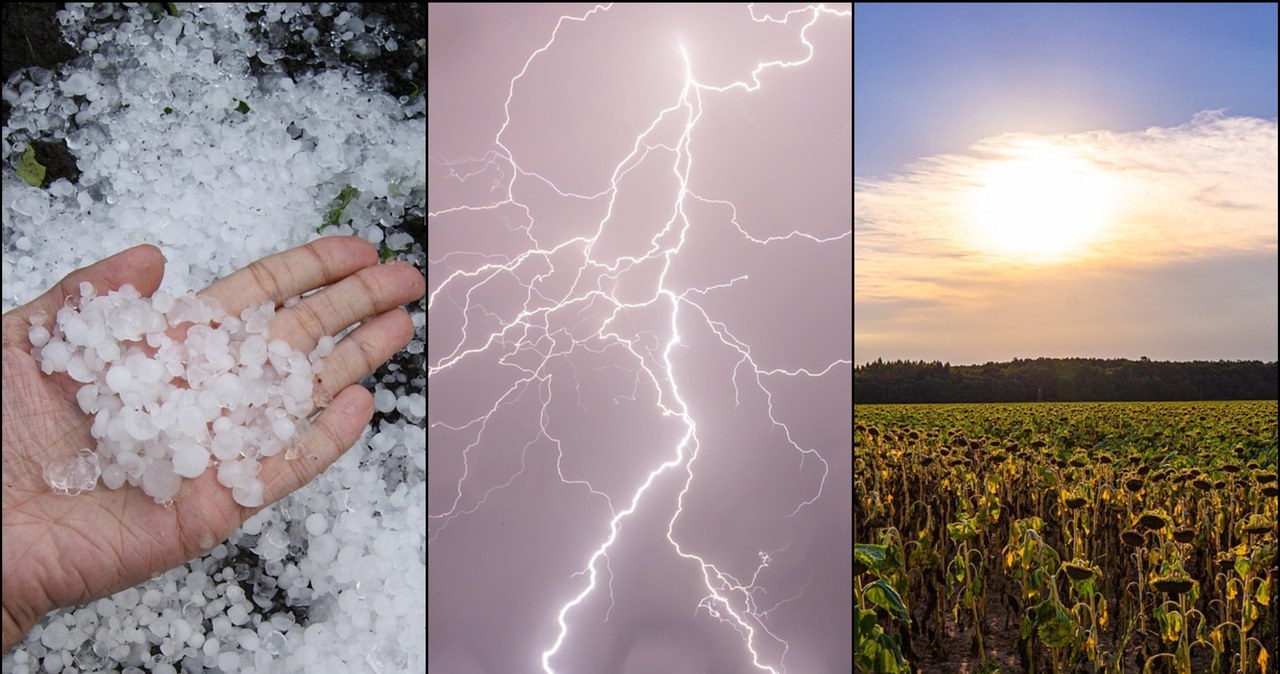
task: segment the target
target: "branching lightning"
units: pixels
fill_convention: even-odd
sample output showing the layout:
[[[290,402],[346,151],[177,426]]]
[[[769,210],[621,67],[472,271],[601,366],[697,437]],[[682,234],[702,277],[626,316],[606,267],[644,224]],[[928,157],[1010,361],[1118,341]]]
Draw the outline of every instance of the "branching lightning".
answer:
[[[802,68],[816,52],[807,32],[821,20],[849,20],[852,12],[815,4],[774,18],[748,7],[752,20],[796,27],[796,36],[807,50],[801,59],[758,62],[746,79],[724,83],[701,82],[683,42],[677,44],[685,66],[683,87],[675,100],[638,131],[629,153],[615,164],[607,190],[588,196],[561,189],[551,180],[522,166],[504,138],[513,119],[513,101],[524,77],[539,56],[555,48],[562,29],[610,11],[613,5],[598,5],[579,16],[561,16],[547,42],[531,54],[508,85],[504,122],[494,138],[495,149],[480,157],[438,161],[457,182],[495,173],[500,198],[488,203],[455,206],[428,214],[433,222],[457,213],[514,208],[533,218],[514,188],[520,181],[538,181],[566,200],[607,200],[608,207],[591,234],[550,243],[539,241],[531,224],[521,226],[532,245],[515,256],[452,251],[431,261],[454,270],[429,292],[428,313],[449,309],[462,315],[461,338],[428,366],[429,380],[470,360],[489,359],[520,372],[519,377],[480,414],[459,424],[433,420],[432,425],[466,435],[471,440],[461,450],[462,470],[450,508],[432,515],[432,545],[452,522],[480,510],[491,495],[509,487],[524,473],[528,451],[543,440],[556,449],[559,479],[600,504],[609,517],[601,539],[573,576],[586,578],[582,589],[555,612],[558,634],[539,656],[542,672],[554,674],[565,650],[572,648],[571,619],[575,610],[602,585],[602,568],[613,609],[613,592],[609,556],[629,516],[648,505],[646,498],[658,477],[675,472],[683,482],[665,533],[672,552],[699,570],[706,595],[690,608],[720,621],[739,635],[748,658],[759,671],[784,674],[789,643],[768,626],[769,613],[808,590],[764,606],[761,578],[783,549],[762,553],[751,579],[743,582],[676,536],[687,493],[696,490],[695,476],[700,450],[698,415],[681,393],[686,378],[672,357],[682,345],[681,322],[696,320],[738,359],[731,378],[737,407],[742,384],[762,392],[767,419],[796,454],[800,468],[815,461],[821,477],[786,517],[793,517],[821,497],[830,469],[818,450],[801,446],[774,410],[770,378],[823,377],[852,363],[840,357],[815,367],[764,366],[727,323],[705,308],[702,299],[748,279],[743,275],[702,287],[677,287],[667,278],[673,262],[684,253],[687,234],[698,225],[685,209],[691,203],[717,206],[731,213],[731,223],[743,240],[760,247],[851,245],[851,228],[835,236],[820,236],[797,230],[781,236],[755,236],[740,224],[735,204],[695,193],[689,183],[697,162],[690,145],[702,117],[704,98],[737,89],[750,94],[764,87],[760,76],[768,71]],[[587,481],[565,474],[566,447],[550,428],[553,362],[574,362],[575,353],[614,354],[634,379],[630,401],[646,386],[656,395],[656,413],[677,420],[684,430],[664,461],[653,467],[623,505]],[[678,185],[671,198],[670,217],[643,249],[609,260],[596,247],[611,225],[623,178],[645,161],[667,161]],[[468,484],[472,451],[482,444],[489,424],[506,408],[531,392],[540,398],[538,434],[522,447],[520,466],[505,482],[484,487]],[[524,300],[515,314],[490,311],[476,297],[490,285],[518,281]],[[656,280],[641,297],[621,298],[617,281],[646,263],[660,265]],[[660,314],[664,324],[632,333],[618,327],[625,314],[639,309]],[[547,279],[564,273],[567,259],[576,265],[568,289],[553,288]],[[660,130],[674,123],[681,129],[675,142],[659,140]],[[555,324],[587,325],[596,327],[586,335]],[[767,641],[776,657],[766,659],[760,646]],[[475,502],[464,508],[464,493]]]

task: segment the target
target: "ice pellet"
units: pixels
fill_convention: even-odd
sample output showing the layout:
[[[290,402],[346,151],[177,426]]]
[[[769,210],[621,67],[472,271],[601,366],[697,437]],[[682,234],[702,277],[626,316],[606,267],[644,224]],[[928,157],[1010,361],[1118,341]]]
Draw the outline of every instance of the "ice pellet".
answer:
[[[48,329],[42,326],[37,325],[30,328],[28,335],[30,340],[35,347],[42,347],[46,345],[50,338],[50,333]]]
[[[181,477],[173,471],[173,465],[167,460],[160,460],[150,464],[142,475],[142,490],[158,502],[170,501],[177,493],[181,485]]]
[[[281,440],[288,440],[293,436],[295,428],[295,424],[287,419],[282,418],[275,421],[272,426],[273,431],[277,438]]]
[[[248,613],[244,606],[240,604],[235,604],[228,611],[227,616],[230,620],[232,624],[237,626],[245,624],[249,619]]]
[[[237,486],[233,487],[232,493],[235,501],[240,505],[244,507],[257,507],[262,505],[264,501],[263,496],[263,486],[261,482],[255,479],[250,479]]]
[[[273,629],[268,631],[262,638],[261,643],[263,650],[272,655],[279,655],[284,649],[287,643],[286,637],[278,630]]]
[[[322,566],[327,565],[335,559],[338,551],[338,543],[332,534],[324,534],[316,537],[311,540],[309,544],[308,555],[315,564]]]
[[[328,527],[328,523],[326,517],[319,513],[313,513],[306,518],[305,525],[307,532],[312,536],[318,536],[324,533]]]
[[[69,629],[59,620],[55,620],[46,626],[41,636],[41,643],[48,648],[55,650],[60,650],[68,643]]]
[[[376,409],[381,413],[385,414],[390,412],[396,408],[397,397],[394,392],[384,388],[379,388],[374,395],[374,404]]]

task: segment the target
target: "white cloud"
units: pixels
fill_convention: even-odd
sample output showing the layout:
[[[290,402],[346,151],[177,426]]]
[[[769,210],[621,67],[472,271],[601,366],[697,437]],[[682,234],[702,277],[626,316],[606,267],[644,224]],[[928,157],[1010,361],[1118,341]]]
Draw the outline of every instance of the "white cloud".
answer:
[[[1017,154],[1026,144],[1046,144],[1065,149],[1091,164],[1114,185],[1116,201],[1111,223],[1072,264],[1133,267],[1244,252],[1275,251],[1277,223],[1277,121],[1226,115],[1219,111],[1202,112],[1186,125],[1131,132],[1096,131],[1058,135],[1007,134],[979,141],[964,155],[942,155],[921,159],[902,174],[875,180],[855,180],[855,299],[937,298],[939,293],[964,296],[974,292],[946,280],[973,281],[975,273],[992,280],[1025,272],[1029,267],[985,248],[966,223],[965,207],[978,175]]]
[[[1148,356],[1180,359],[1276,357],[1277,121],[1227,115],[1211,110],[1180,126],[1129,132],[1097,131],[1058,135],[1007,134],[975,143],[966,154],[928,156],[894,177],[855,181],[854,270],[855,361],[861,363],[878,357],[940,359],[958,363],[1040,356]],[[1043,265],[999,249],[975,234],[967,208],[986,171],[1034,144],[1062,148],[1085,161],[1113,186],[1114,208],[1105,227],[1075,255]]]

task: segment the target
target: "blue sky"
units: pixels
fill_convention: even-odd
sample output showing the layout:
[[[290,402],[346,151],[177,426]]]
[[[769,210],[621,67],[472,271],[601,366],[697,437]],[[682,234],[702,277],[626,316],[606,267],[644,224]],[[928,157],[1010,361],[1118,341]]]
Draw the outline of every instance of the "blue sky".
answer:
[[[935,359],[958,364],[1040,357],[1149,357],[1156,360],[1277,359],[1277,6],[1273,4],[1010,5],[856,4],[854,11],[854,360]]]
[[[927,155],[960,151],[980,139],[1007,132],[1060,133],[1103,129],[1121,131],[1185,124],[1199,111],[1226,108],[1228,114],[1274,119],[1277,115],[1277,5],[1267,4],[1013,5],[858,3],[854,11],[854,175],[863,178],[900,171],[906,163]]]

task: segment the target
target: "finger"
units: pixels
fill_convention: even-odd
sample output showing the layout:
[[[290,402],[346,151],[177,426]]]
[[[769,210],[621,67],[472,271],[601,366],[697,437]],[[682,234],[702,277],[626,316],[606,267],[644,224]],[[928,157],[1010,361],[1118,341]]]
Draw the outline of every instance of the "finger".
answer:
[[[341,391],[365,377],[405,346],[413,336],[413,325],[404,309],[396,308],[365,322],[336,345],[335,350],[323,360],[323,368],[316,378],[314,397],[318,406],[323,407],[334,393]]]
[[[313,479],[331,465],[356,442],[372,417],[373,403],[371,393],[357,385],[351,385],[340,391],[331,403],[306,430],[301,439],[301,448],[297,457],[291,460],[278,457],[263,462],[259,477],[263,482],[264,507],[287,495]]]
[[[165,261],[160,249],[148,244],[143,244],[128,249],[83,268],[71,272],[46,292],[27,304],[15,309],[4,316],[4,345],[19,344],[28,337],[25,326],[33,315],[41,311],[50,321],[58,310],[62,308],[67,297],[80,297],[80,282],[90,282],[98,294],[117,289],[126,284],[131,284],[144,296],[149,296],[159,287],[163,278]]]
[[[419,298],[425,291],[425,284],[422,274],[411,265],[401,261],[364,268],[279,313],[271,329],[272,336],[286,339],[296,348],[311,349],[321,336],[335,334],[352,325]]]
[[[337,281],[378,262],[377,252],[369,242],[359,237],[325,237],[301,246],[256,261],[209,286],[201,294],[216,299],[227,312],[238,315],[245,307],[271,300],[278,306],[289,298]]]

